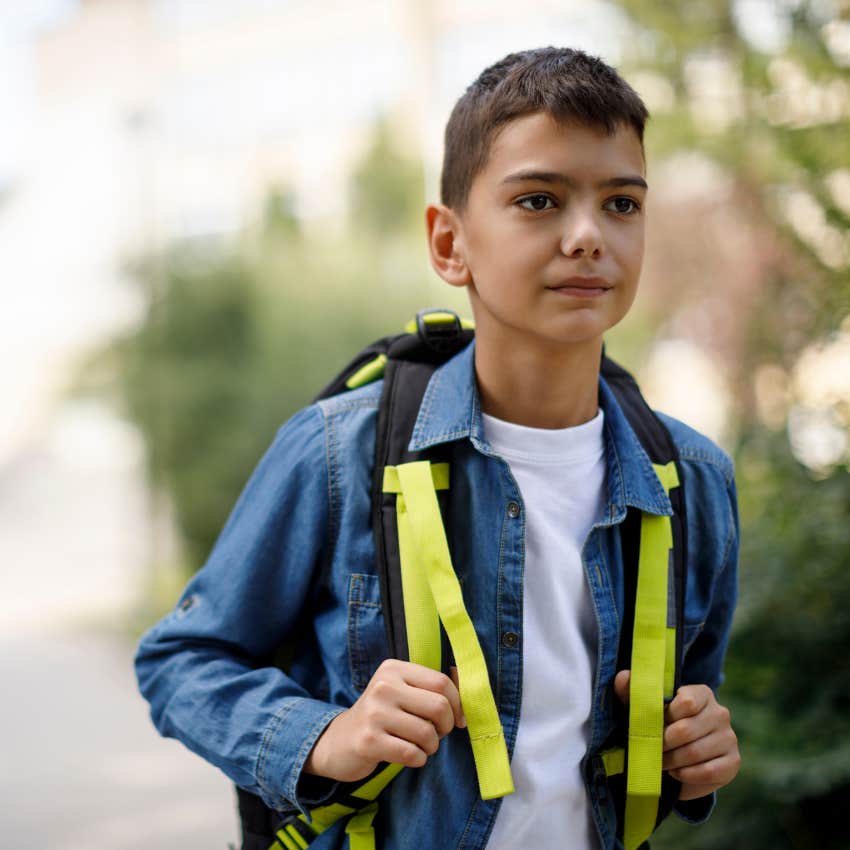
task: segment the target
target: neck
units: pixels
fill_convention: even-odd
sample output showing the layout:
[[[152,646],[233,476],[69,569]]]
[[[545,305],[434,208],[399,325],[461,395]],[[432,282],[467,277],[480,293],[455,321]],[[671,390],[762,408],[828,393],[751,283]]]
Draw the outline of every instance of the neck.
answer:
[[[601,354],[601,339],[568,345],[541,346],[536,348],[490,344],[484,339],[476,339],[475,368],[482,411],[500,419],[529,427],[551,429],[573,427],[593,419],[598,411],[598,382]]]

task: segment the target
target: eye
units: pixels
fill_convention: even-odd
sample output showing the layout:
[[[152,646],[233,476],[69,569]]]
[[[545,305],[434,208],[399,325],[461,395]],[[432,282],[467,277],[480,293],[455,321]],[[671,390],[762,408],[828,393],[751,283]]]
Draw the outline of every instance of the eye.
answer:
[[[607,203],[624,204],[631,204],[632,208],[618,208],[612,211],[626,215],[633,215],[641,209],[640,204],[632,198],[624,196],[620,196],[613,199]]]
[[[550,196],[543,194],[534,194],[518,200],[516,203],[525,210],[537,212],[543,211],[550,208],[554,208],[554,201]],[[545,207],[546,202],[552,203],[552,207]],[[530,206],[525,205],[530,204]]]

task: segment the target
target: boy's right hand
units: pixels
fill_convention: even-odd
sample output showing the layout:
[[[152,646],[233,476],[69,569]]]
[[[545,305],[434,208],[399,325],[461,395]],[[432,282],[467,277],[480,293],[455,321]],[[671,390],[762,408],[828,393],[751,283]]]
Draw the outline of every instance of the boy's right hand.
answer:
[[[304,766],[304,772],[340,781],[356,781],[369,775],[380,762],[396,763],[409,767],[420,767],[437,751],[440,739],[456,727],[466,727],[457,685],[445,674],[411,662],[389,659],[381,664],[354,705],[332,720],[315,744]]]

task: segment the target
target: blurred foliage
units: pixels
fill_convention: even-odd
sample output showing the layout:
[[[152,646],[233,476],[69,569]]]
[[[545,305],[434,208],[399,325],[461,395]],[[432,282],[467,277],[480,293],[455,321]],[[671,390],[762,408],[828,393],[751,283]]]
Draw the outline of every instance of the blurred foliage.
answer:
[[[136,331],[114,344],[106,358],[120,377],[120,403],[145,436],[151,484],[170,495],[184,549],[185,572],[191,572],[202,564],[250,472],[280,426],[293,413],[308,402],[361,347],[376,338],[394,332],[433,298],[463,310],[454,292],[436,286],[427,269],[424,234],[410,224],[410,197],[422,211],[422,169],[393,150],[387,127],[382,121],[354,179],[352,218],[358,223],[349,235],[332,235],[319,222],[307,233],[293,214],[293,198],[285,187],[269,193],[261,223],[229,244],[175,245],[165,256],[145,259],[134,272],[149,301],[146,318]],[[388,201],[370,183],[382,190],[393,185]]]
[[[359,233],[372,234],[384,240],[388,235],[402,232],[421,234],[425,206],[424,187],[424,168],[421,162],[404,157],[396,149],[388,120],[383,116],[376,122],[373,141],[369,151],[355,171],[352,181],[352,222]]]
[[[801,402],[790,378],[807,348],[834,334],[850,311],[850,247],[847,196],[830,186],[831,173],[850,163],[850,70],[829,53],[827,38],[832,21],[848,26],[849,4],[784,0],[758,5],[715,0],[701,3],[622,0],[617,4],[631,17],[636,33],[624,73],[655,72],[671,84],[675,98],[671,109],[656,110],[647,127],[647,148],[654,157],[685,148],[699,151],[724,168],[751,201],[747,213],[788,250],[789,263],[772,267],[746,317],[744,339],[729,379],[736,392],[735,454],[741,515],[740,598],[720,699],[730,706],[743,758],[741,775],[719,794],[718,806],[708,823],[695,829],[672,818],[651,842],[656,850],[849,848],[850,826],[842,815],[850,803],[850,590],[850,485],[845,456],[810,470],[792,455],[788,414]],[[777,15],[788,24],[788,40],[777,55],[754,49],[741,31],[740,10],[747,4],[751,15]],[[757,404],[754,372],[767,363],[788,375],[783,422],[766,424]],[[699,94],[699,86],[720,98],[741,92],[737,116],[713,126],[701,112],[712,104]],[[732,68],[729,84],[694,83],[695,66],[708,57],[721,64],[712,66],[715,77]],[[788,214],[790,197],[812,199],[801,222]],[[840,380],[842,376],[818,374],[818,381]],[[839,111],[828,104],[833,97],[843,104]],[[847,397],[831,410],[838,417]],[[838,367],[850,373],[850,362]]]

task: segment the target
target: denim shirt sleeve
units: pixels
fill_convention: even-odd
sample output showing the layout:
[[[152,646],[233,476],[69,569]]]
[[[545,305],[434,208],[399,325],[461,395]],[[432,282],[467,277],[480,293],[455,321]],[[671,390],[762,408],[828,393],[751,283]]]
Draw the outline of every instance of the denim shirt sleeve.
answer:
[[[149,702],[153,721],[160,734],[178,739],[195,752],[221,769],[233,782],[258,795],[274,810],[290,810],[320,801],[299,799],[299,777],[314,742],[342,708],[313,698],[300,684],[263,660],[284,642],[316,587],[332,540],[324,418],[317,405],[301,410],[282,427],[246,485],[203,568],[191,579],[175,609],[142,637],[135,661],[140,691]]]
[[[698,632],[685,653],[682,679],[684,684],[707,684],[716,693],[724,679],[722,670],[737,598],[739,536],[739,524],[736,487],[731,459],[715,448],[716,456],[697,455],[691,459],[699,465],[704,485],[711,479],[714,486],[702,488],[704,504],[689,503],[689,534],[704,539],[710,533],[713,545],[702,545],[703,553],[719,558],[720,567],[709,571],[712,576],[710,602],[703,622],[691,627]],[[700,798],[676,803],[674,810],[681,820],[698,825],[708,819],[716,803],[716,792]],[[702,577],[699,572],[702,565],[697,562],[697,583]],[[682,452],[684,462],[688,463],[688,449]]]

